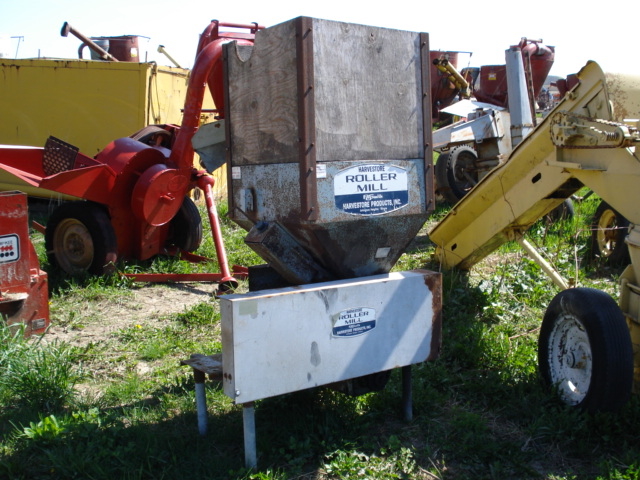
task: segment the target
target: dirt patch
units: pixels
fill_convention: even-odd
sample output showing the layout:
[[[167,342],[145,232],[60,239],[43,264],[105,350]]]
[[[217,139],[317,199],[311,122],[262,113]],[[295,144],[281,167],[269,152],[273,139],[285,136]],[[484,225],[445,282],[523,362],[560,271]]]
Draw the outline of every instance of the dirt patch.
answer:
[[[183,312],[200,303],[209,301],[216,303],[215,295],[217,283],[175,283],[173,284],[147,284],[133,287],[126,295],[94,302],[80,302],[74,312],[72,322],[52,313],[50,329],[44,337],[44,341],[64,341],[76,346],[84,346],[90,343],[97,343],[105,340],[114,332],[124,328],[137,325],[144,326],[159,326],[167,322],[166,318],[172,314]]]

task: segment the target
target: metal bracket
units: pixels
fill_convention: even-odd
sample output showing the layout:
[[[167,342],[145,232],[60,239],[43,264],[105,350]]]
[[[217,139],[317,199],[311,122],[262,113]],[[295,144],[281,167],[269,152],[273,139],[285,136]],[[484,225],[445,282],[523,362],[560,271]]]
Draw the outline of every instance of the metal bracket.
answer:
[[[558,112],[551,118],[550,132],[552,141],[557,148],[611,148],[630,147],[640,141],[640,132],[634,127],[618,123],[590,118],[567,112]]]

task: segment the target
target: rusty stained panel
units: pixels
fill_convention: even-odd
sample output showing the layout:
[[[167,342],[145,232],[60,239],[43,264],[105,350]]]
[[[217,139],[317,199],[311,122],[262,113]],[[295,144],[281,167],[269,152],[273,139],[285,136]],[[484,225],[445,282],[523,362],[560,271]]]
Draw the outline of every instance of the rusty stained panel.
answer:
[[[610,99],[613,105],[613,114],[616,121],[621,122],[626,119],[640,119],[640,76],[636,75],[617,73],[606,73],[606,84]]]
[[[428,213],[432,212],[435,208],[435,195],[432,145],[432,115],[431,86],[431,66],[429,42],[429,37],[428,33],[420,33],[420,51],[421,63],[422,85],[422,125],[424,152],[423,156],[424,160],[425,178],[426,208]]]
[[[337,382],[422,362],[435,357],[438,353],[430,351],[434,345],[439,349],[439,329],[436,325],[436,315],[440,310],[440,292],[430,288],[439,288],[438,273],[416,270],[369,277],[268,290],[239,295],[233,294],[220,297],[224,374],[223,391],[238,404]]]
[[[407,185],[408,203],[401,208],[377,215],[360,215],[349,213],[337,208],[336,175],[347,168],[369,164],[361,162],[322,162],[325,172],[317,181],[319,214],[316,223],[300,222],[299,213],[298,165],[293,164],[256,165],[237,167],[240,177],[232,180],[232,201],[237,210],[234,220],[249,231],[258,221],[277,222],[311,253],[318,263],[339,278],[348,278],[385,272],[391,269],[404,250],[419,231],[428,217],[426,209],[427,199],[425,192],[425,170],[421,159],[409,160],[395,160],[392,164],[407,171]],[[376,166],[383,162],[370,162]]]
[[[245,239],[246,244],[262,257],[266,262],[284,278],[289,285],[296,285],[313,283],[336,279],[330,273],[323,269],[307,250],[280,225],[275,222],[259,222],[248,234]]]
[[[390,271],[424,223],[425,217],[419,215],[398,217],[390,217],[380,216],[373,219],[355,219],[351,221],[323,225],[322,229],[314,226],[287,225],[294,236],[299,238],[321,265],[339,278],[350,278],[378,274]]]
[[[298,75],[297,76],[298,100],[298,126],[300,137],[299,141],[300,193],[301,204],[300,219],[314,221],[318,219],[317,193],[316,184],[317,179],[316,168],[315,108],[314,91],[313,42],[313,35],[312,20],[307,17],[299,17],[296,22],[296,46]]]
[[[423,273],[426,285],[432,296],[432,326],[431,349],[430,354],[426,361],[431,361],[437,359],[440,354],[442,343],[442,273],[418,269],[412,271]]]

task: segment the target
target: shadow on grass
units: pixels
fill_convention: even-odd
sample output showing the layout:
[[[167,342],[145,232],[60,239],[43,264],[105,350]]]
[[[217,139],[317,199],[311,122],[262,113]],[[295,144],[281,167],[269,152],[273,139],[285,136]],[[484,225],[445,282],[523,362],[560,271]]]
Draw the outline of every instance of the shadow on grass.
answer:
[[[218,410],[219,387],[209,383],[209,434],[198,436],[196,415],[186,407],[192,385],[188,383],[169,389],[159,389],[151,395],[162,400],[169,393],[184,400],[182,411],[168,411],[164,400],[154,403],[143,401],[116,407],[80,410],[75,415],[60,413],[58,419],[64,431],[55,435],[14,439],[0,461],[0,473],[12,479],[43,478],[147,479],[166,478],[240,479],[249,478],[359,478],[357,471],[368,472],[367,478],[638,478],[617,476],[617,472],[631,471],[639,449],[633,440],[640,424],[640,406],[635,399],[620,415],[588,416],[562,407],[541,391],[533,378],[514,386],[505,385],[494,374],[472,380],[473,372],[452,369],[439,361],[414,367],[415,418],[412,423],[403,422],[400,412],[400,379],[396,371],[385,391],[354,399],[325,389],[310,390],[258,402],[256,410],[259,469],[255,477],[243,467],[242,413],[239,406]]]
[[[400,373],[395,371],[385,391],[353,399],[322,388],[259,401],[256,410],[259,469],[254,478],[493,478],[638,478],[640,448],[637,444],[637,433],[640,429],[640,404],[636,398],[620,413],[588,416],[562,406],[540,387],[533,365],[536,358],[524,358],[522,365],[513,363],[514,342],[490,336],[497,319],[491,315],[490,298],[481,290],[468,284],[463,274],[445,274],[443,349],[441,359],[413,367],[415,419],[410,424],[402,421]],[[209,433],[205,438],[198,435],[192,381],[184,380],[158,387],[141,399],[124,405],[100,401],[54,413],[60,429],[36,425],[44,418],[36,412],[21,408],[0,410],[2,441],[0,461],[0,476],[14,479],[65,478],[122,479],[244,479],[253,476],[243,468],[242,408],[230,404],[217,385],[208,383]],[[427,236],[418,236],[410,248],[418,251],[430,245]]]

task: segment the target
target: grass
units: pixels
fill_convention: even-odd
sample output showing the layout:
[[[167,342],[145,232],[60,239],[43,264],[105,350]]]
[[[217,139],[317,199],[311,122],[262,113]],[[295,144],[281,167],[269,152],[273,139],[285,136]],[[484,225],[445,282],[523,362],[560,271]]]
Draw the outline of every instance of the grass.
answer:
[[[637,396],[617,414],[586,415],[562,405],[539,382],[536,366],[537,333],[544,310],[558,290],[516,244],[507,244],[468,273],[446,271],[443,275],[443,352],[437,361],[413,366],[414,421],[408,423],[401,420],[401,375],[395,370],[384,391],[353,398],[327,389],[310,390],[256,402],[259,469],[251,472],[243,467],[242,409],[232,404],[215,381],[206,384],[210,432],[205,438],[197,435],[193,378],[188,370],[177,363],[192,351],[220,351],[220,317],[217,302],[206,301],[154,323],[142,324],[127,322],[102,340],[81,347],[35,339],[27,341],[5,328],[0,330],[0,478],[23,479],[356,479],[636,479],[640,478],[640,403]],[[562,273],[580,285],[600,288],[617,297],[616,279],[620,271],[599,260],[587,261],[588,221],[597,200],[593,197],[577,204],[575,218],[557,223],[538,222],[528,237]],[[93,307],[132,300],[132,285],[121,277],[69,279],[50,270],[52,321],[80,331],[100,319]],[[439,269],[425,229],[414,241],[396,267],[400,270],[415,268]],[[261,261],[242,244],[243,234],[223,216],[223,227],[230,263],[249,265]],[[188,266],[169,257],[119,266],[122,271],[217,271],[216,264]],[[207,237],[198,254],[214,258],[212,243]],[[39,235],[33,235],[43,266],[48,269]],[[440,208],[433,220],[446,213]]]

